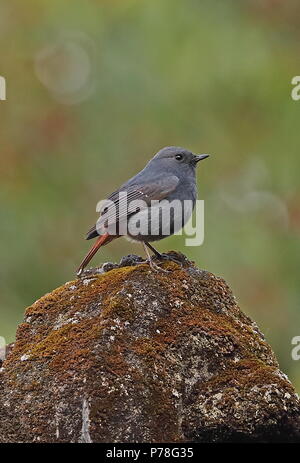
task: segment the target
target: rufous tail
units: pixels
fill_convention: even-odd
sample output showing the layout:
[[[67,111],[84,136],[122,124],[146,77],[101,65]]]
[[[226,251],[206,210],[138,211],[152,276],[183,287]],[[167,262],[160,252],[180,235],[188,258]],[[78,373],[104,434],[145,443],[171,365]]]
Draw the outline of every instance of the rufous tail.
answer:
[[[112,236],[107,233],[104,234],[99,236],[97,240],[93,246],[83,260],[77,270],[77,275],[80,275],[84,269],[96,253],[100,247],[110,241],[115,237],[113,236]]]

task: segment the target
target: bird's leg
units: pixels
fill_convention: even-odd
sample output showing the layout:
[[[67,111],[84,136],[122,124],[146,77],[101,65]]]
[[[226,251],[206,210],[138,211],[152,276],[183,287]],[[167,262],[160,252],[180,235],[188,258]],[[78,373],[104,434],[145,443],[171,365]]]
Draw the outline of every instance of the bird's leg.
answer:
[[[147,242],[145,242],[145,244],[148,248],[152,250],[152,251],[159,260],[167,260],[172,261],[182,266],[183,266],[183,263],[179,260],[169,255],[170,254],[161,253],[158,251],[151,245]]]
[[[157,272],[158,271],[167,273],[168,271],[164,269],[163,269],[153,262],[153,260],[146,246],[149,243],[142,242],[145,252],[147,256],[147,262],[148,262],[151,269]]]
[[[145,242],[145,244],[155,255],[158,259],[162,259],[162,254],[158,251],[151,245],[147,242]]]

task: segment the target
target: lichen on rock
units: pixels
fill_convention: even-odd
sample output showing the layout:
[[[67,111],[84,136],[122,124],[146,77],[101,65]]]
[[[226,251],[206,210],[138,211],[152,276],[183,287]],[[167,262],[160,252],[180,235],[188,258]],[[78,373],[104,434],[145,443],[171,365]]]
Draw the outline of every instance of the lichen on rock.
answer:
[[[136,256],[129,256],[118,265],[106,263],[103,268],[85,272],[82,278],[68,283],[41,298],[26,310],[24,321],[18,328],[16,341],[0,371],[0,442],[185,442],[266,441],[296,441],[300,436],[300,407],[299,400],[292,385],[280,370],[274,354],[255,323],[241,311],[225,280],[198,268],[181,255],[177,255],[183,262],[182,266],[169,261],[161,264],[168,272],[154,272]]]

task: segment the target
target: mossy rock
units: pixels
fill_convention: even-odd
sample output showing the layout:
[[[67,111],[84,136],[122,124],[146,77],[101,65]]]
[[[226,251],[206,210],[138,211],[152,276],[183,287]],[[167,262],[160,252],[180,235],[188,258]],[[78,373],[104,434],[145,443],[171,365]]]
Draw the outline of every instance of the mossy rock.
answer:
[[[300,436],[300,409],[299,400],[289,380],[279,369],[275,356],[254,322],[240,310],[232,293],[225,281],[208,272],[198,269],[184,258],[182,267],[172,262],[162,264],[169,273],[155,273],[144,263],[127,266],[107,266],[108,272],[90,271],[82,278],[68,283],[41,298],[26,310],[24,322],[18,328],[16,340],[0,370],[0,442],[162,442],[297,441]]]

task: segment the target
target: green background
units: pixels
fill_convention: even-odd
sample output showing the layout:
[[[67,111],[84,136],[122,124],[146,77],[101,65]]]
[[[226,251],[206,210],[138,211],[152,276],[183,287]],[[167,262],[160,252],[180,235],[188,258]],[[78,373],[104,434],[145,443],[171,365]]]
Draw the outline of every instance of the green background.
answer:
[[[232,288],[243,310],[256,321],[274,349],[283,369],[300,391],[300,363],[291,359],[292,338],[300,335],[299,278],[300,230],[299,187],[300,149],[299,126],[300,103],[291,99],[291,78],[300,73],[299,50],[300,2],[286,1],[116,0],[112,1],[0,0],[0,73],[7,81],[7,101],[0,101],[0,212],[1,216],[0,255],[0,335],[10,342],[27,306],[44,294],[74,277],[74,270],[91,244],[82,239],[96,218],[96,203],[143,167],[156,151],[166,145],[184,146],[196,152],[213,154],[198,170],[199,196],[205,200],[205,241],[203,246],[184,248],[184,237],[171,237],[157,244],[161,251],[175,249],[183,251],[200,266],[225,278]],[[143,252],[141,247],[121,239],[99,252],[93,262],[118,261],[123,254]]]

